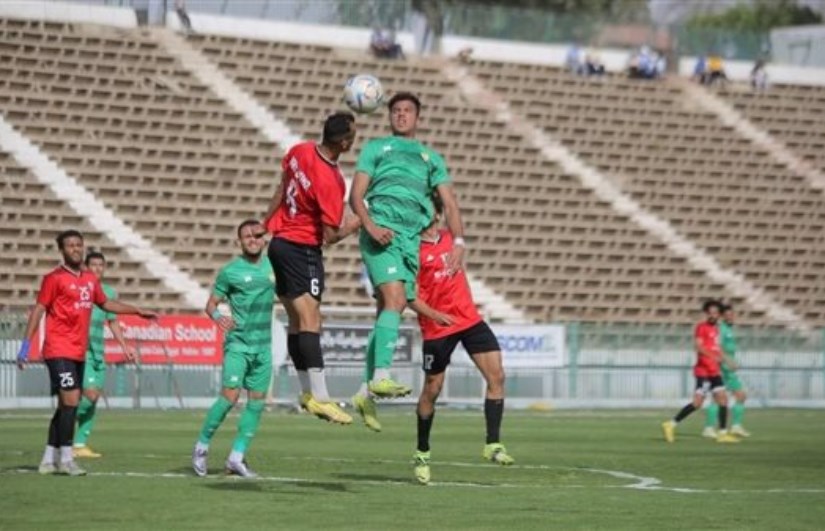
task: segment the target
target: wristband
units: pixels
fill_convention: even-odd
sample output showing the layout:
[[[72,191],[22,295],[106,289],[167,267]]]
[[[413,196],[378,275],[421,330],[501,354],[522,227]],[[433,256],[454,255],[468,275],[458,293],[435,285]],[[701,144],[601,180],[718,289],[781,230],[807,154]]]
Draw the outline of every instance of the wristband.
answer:
[[[465,241],[463,237],[455,237],[453,243],[456,246],[466,247]]]
[[[211,318],[215,321],[219,320],[223,316],[222,312],[218,309],[216,308],[211,314]]]

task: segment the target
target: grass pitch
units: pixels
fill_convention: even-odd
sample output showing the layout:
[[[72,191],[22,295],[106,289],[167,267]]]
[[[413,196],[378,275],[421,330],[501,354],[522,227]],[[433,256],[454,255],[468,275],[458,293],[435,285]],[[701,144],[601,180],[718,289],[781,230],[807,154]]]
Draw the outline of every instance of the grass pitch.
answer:
[[[484,427],[482,413],[438,410],[432,435],[432,486],[415,485],[410,460],[415,444],[415,417],[411,410],[384,410],[384,433],[374,434],[358,423],[348,427],[330,425],[305,415],[267,412],[249,454],[250,466],[263,477],[255,481],[222,477],[221,470],[235,430],[237,415],[229,416],[211,446],[209,478],[195,478],[189,467],[190,452],[204,414],[198,411],[154,412],[101,411],[90,445],[105,457],[82,462],[91,474],[85,478],[41,477],[36,473],[50,416],[45,411],[0,413],[0,529],[513,529],[821,529],[825,520],[825,411],[749,410],[746,423],[755,436],[737,445],[722,445],[700,438],[700,414],[682,424],[676,444],[663,443],[658,424],[672,412],[626,411],[506,413],[503,431],[504,441],[518,464],[506,469],[481,460]]]

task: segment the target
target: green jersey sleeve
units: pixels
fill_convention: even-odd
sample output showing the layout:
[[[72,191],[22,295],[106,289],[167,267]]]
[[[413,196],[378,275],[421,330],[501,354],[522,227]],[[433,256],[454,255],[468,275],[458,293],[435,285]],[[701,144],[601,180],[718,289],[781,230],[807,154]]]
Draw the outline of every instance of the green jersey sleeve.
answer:
[[[228,298],[230,290],[230,283],[229,274],[225,265],[219,272],[217,276],[213,287],[212,294],[220,299],[224,299]]]
[[[116,290],[107,284],[103,284],[103,290],[108,300],[116,300],[118,297]],[[117,319],[117,315],[111,312],[106,312],[104,318],[107,321],[113,321]]]
[[[364,145],[357,160],[355,171],[357,173],[364,173],[372,177],[375,175],[375,171],[379,160],[379,143],[374,140],[371,140]]]
[[[432,168],[430,176],[430,185],[431,189],[435,189],[437,186],[451,182],[451,179],[447,170],[446,164],[443,158],[437,153],[429,149],[431,158]]]

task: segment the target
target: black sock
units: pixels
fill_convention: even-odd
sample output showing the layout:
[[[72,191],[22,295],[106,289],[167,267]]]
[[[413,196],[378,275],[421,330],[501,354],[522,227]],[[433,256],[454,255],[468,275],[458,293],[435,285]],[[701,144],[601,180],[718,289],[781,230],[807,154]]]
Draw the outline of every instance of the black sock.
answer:
[[[728,407],[720,405],[718,415],[719,426],[720,430],[726,430],[727,424],[727,419]]]
[[[60,408],[58,407],[55,412],[50,422],[47,444],[52,447],[59,448],[58,428],[60,413]]]
[[[502,423],[504,399],[485,399],[484,406],[484,412],[486,424],[486,444],[498,443],[500,440],[500,428]]]
[[[324,363],[321,345],[320,334],[316,332],[299,332],[297,335],[297,342],[299,351],[306,369],[324,369]]]
[[[426,452],[430,450],[429,438],[435,412],[435,409],[429,417],[424,418],[419,414],[417,414],[417,426],[418,444],[417,449],[422,452]]]
[[[58,447],[72,446],[75,428],[77,406],[64,406],[60,406],[60,415],[58,421],[57,437],[58,439]]]
[[[300,354],[299,343],[299,337],[298,333],[288,334],[287,346],[288,354],[292,361],[296,371],[306,371],[307,369],[306,365],[303,360],[303,358]]]
[[[693,403],[689,403],[683,408],[679,412],[674,418],[674,422],[678,423],[688,416],[693,413],[696,409]]]

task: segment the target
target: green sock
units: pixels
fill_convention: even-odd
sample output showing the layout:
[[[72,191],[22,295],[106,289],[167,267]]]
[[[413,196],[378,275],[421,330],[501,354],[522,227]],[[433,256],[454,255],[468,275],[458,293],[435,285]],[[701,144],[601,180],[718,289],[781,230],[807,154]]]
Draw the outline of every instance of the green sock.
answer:
[[[713,428],[717,425],[718,421],[719,407],[716,402],[712,402],[707,408],[706,413],[705,428]]]
[[[85,446],[94,424],[96,416],[96,403],[83,395],[79,404],[77,412],[78,429],[74,438],[74,446]]]
[[[378,317],[374,330],[375,348],[375,368],[387,369],[391,367],[399,332],[400,323],[401,317],[399,312],[387,310],[383,310]]]
[[[245,453],[252,439],[255,435],[259,426],[261,415],[264,408],[264,400],[260,399],[250,399],[239,419],[238,424],[238,433],[233,443],[232,450],[234,452]]]
[[[204,445],[208,445],[215,432],[219,427],[232,407],[234,405],[221,394],[208,411],[199,435],[199,442]]]
[[[364,381],[367,382],[371,381],[373,377],[375,369],[375,333],[370,333],[368,340],[367,350],[366,354],[365,373]]]
[[[745,403],[736,402],[732,408],[732,425],[742,425],[745,409]]]

